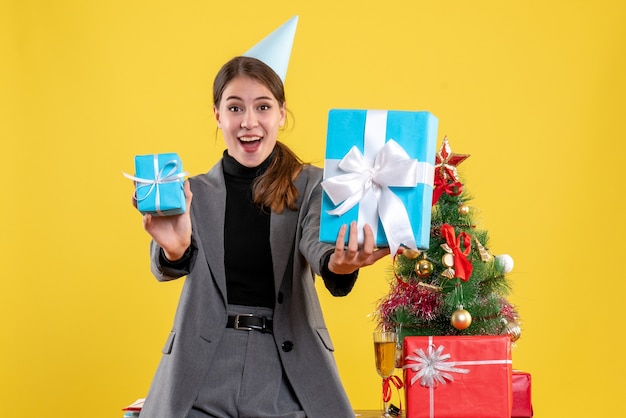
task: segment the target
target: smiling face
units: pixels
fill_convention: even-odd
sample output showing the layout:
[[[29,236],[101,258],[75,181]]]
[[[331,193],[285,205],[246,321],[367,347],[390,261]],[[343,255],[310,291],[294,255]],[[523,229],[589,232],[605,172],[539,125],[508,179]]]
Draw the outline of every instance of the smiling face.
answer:
[[[218,126],[222,131],[228,153],[241,164],[247,167],[255,167],[261,164],[271,153],[276,143],[279,129],[284,125],[286,111],[284,103],[280,104],[268,87],[259,81],[246,76],[241,75],[232,79],[224,88],[219,104],[214,105],[214,112]]]

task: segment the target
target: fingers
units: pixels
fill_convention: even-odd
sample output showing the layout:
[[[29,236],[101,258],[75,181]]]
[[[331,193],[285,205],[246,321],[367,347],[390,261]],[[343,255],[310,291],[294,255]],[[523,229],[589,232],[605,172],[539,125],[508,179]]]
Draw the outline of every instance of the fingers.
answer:
[[[375,240],[373,232],[371,227],[366,223],[363,228],[364,233],[364,237],[362,251],[367,257],[371,256],[374,251],[375,245]]]
[[[350,225],[347,252],[346,256],[349,258],[353,258],[359,254],[358,234],[357,221],[352,221]]]
[[[357,265],[372,264],[367,260],[374,254],[375,243],[375,239],[372,228],[369,225],[365,224],[363,228],[364,237],[362,246],[359,245],[358,238],[358,230],[357,221],[350,222],[348,237],[348,243],[346,248],[345,246],[345,238],[347,230],[347,225],[343,225],[338,235],[335,252],[339,252],[346,259]],[[377,259],[385,255],[383,250],[381,256],[375,259]]]
[[[186,208],[187,212],[189,212],[192,200],[193,194],[191,190],[189,181],[188,180],[184,182],[184,191],[186,203]]]
[[[375,249],[375,238],[372,228],[366,224],[363,228],[363,244],[361,247],[358,242],[358,226],[356,221],[352,221],[349,226],[344,224],[339,230],[335,244],[335,250],[329,261],[328,269],[337,274],[348,274],[357,270],[362,267],[369,266],[390,253],[389,248]],[[346,236],[348,237],[347,246],[346,245]]]
[[[345,245],[345,238],[347,230],[347,225],[343,224],[345,225],[342,225],[339,231],[335,244],[335,253],[342,254],[343,254],[344,249]]]
[[[375,241],[372,229],[368,224],[364,225],[364,240],[362,248],[359,246],[358,237],[358,227],[356,221],[352,221],[350,224],[348,233],[348,225],[343,224],[339,231],[335,244],[335,252],[339,252],[341,253],[346,252],[346,257],[354,257],[360,253],[364,252],[371,256],[373,250]],[[346,244],[346,234],[348,234],[347,247]]]
[[[148,231],[149,231],[151,225],[152,215],[150,214],[145,214],[143,217],[143,225],[145,230]]]

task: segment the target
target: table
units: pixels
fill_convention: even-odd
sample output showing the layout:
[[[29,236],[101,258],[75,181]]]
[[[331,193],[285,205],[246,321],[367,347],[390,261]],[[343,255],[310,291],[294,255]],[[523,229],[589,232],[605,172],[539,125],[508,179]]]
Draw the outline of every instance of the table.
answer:
[[[382,414],[381,411],[373,410],[356,410],[355,412],[356,418],[380,418]],[[139,412],[126,412],[124,416],[124,417],[128,418],[133,417],[137,417],[139,416]]]

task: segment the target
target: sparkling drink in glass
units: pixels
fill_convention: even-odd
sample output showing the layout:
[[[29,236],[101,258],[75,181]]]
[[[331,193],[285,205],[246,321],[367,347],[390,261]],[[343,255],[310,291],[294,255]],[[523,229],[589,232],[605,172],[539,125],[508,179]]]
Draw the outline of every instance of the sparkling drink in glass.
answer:
[[[397,336],[395,332],[383,331],[377,331],[373,333],[374,345],[375,363],[376,369],[384,384],[384,379],[388,378],[392,376],[395,368],[396,358],[396,350]],[[389,417],[388,401],[387,403],[383,397],[383,417]]]

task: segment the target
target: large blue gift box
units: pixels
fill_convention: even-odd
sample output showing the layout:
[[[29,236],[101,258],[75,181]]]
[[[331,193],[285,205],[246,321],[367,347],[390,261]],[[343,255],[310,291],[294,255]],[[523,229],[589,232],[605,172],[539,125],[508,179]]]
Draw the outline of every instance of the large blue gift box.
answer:
[[[142,214],[150,214],[161,216],[180,214],[186,212],[186,204],[183,186],[186,173],[182,171],[182,163],[177,153],[156,154],[135,156],[135,176],[131,178],[135,181],[136,187],[135,195],[138,209]]]
[[[359,233],[359,243],[363,242],[362,229],[364,224],[368,224],[373,228],[377,247],[389,246],[393,255],[400,245],[411,248],[427,249],[429,244],[434,171],[438,119],[427,111],[357,110],[333,109],[329,111],[324,173],[320,241],[334,243],[342,225],[357,221]]]

